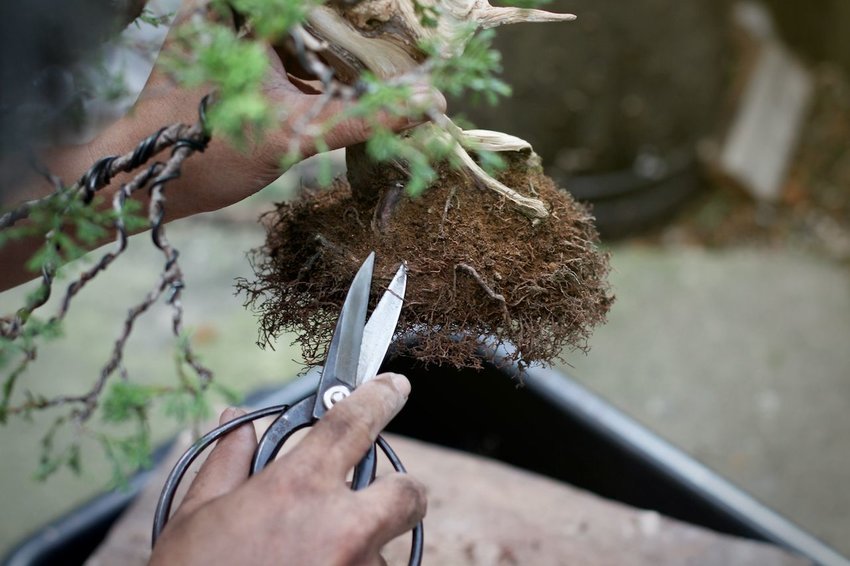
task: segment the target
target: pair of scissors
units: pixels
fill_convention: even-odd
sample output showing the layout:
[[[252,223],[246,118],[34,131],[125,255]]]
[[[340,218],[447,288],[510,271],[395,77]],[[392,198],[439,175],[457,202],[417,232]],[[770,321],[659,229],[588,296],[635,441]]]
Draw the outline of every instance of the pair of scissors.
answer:
[[[367,321],[366,317],[369,300],[375,256],[373,251],[360,267],[349,289],[338,320],[316,391],[293,405],[278,405],[254,411],[218,427],[197,440],[176,463],[164,485],[154,517],[152,539],[154,545],[168,521],[175,493],[179,484],[192,462],[213,442],[246,423],[264,417],[278,415],[259,441],[252,460],[250,474],[257,473],[273,461],[285,443],[296,431],[314,424],[336,403],[350,395],[358,386],[375,377],[394,335],[403,302],[407,277],[405,264],[401,265]],[[374,481],[377,464],[376,446],[380,447],[397,472],[407,472],[387,441],[380,436],[354,469],[351,486],[355,490],[363,489]],[[413,530],[409,564],[418,566],[421,562],[423,547],[423,529],[421,521]]]

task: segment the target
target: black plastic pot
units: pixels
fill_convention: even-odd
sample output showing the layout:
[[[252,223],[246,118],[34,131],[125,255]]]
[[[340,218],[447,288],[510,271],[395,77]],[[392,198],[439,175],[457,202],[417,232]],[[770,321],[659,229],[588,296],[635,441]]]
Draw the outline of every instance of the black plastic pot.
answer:
[[[580,202],[590,205],[596,221],[596,226],[603,240],[623,238],[660,225],[674,216],[684,204],[703,188],[699,167],[696,158],[687,152],[665,159],[647,156],[630,168],[606,173],[590,174],[562,178],[554,171],[555,178]]]
[[[393,432],[495,458],[572,484],[613,499],[661,513],[725,533],[778,544],[823,565],[850,565],[835,551],[758,502],[637,423],[565,375],[557,371],[533,368],[524,376],[524,386],[519,388],[513,367],[497,368],[489,364],[481,371],[427,367],[399,358],[385,368],[405,373],[414,382],[414,391],[405,409],[388,428]],[[43,528],[23,542],[2,561],[5,566],[29,566],[55,564],[81,564],[104,537],[109,526],[142,487],[149,474],[141,473],[133,480],[130,493],[105,494]],[[315,389],[319,374],[313,372],[282,389],[254,397],[256,405],[294,402]]]

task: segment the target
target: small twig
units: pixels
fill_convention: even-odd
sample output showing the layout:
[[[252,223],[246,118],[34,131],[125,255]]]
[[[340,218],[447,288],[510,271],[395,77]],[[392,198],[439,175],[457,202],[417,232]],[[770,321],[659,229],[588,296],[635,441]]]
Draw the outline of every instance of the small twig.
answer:
[[[160,279],[159,286],[148,293],[144,300],[129,310],[123,325],[122,332],[114,344],[110,358],[103,367],[96,383],[87,393],[75,399],[85,404],[83,411],[77,415],[79,421],[84,422],[90,417],[97,405],[97,400],[108,379],[120,365],[123,358],[124,347],[132,332],[136,320],[156,302],[171,283],[172,277],[168,273],[164,273]]]
[[[504,296],[496,292],[484,281],[475,268],[465,263],[459,263],[455,265],[455,271],[460,269],[471,275],[490,298],[499,302],[501,305],[506,324],[509,324],[511,319],[507,306],[506,300]]]
[[[16,208],[6,212],[0,216],[0,229],[4,229],[13,225],[20,220],[29,217],[32,209],[46,202],[50,199],[54,198],[55,195],[51,194],[50,196],[39,199],[31,200],[23,203]]]
[[[6,379],[3,385],[3,394],[0,400],[0,423],[5,422],[7,416],[13,412],[8,409],[11,400],[11,396],[15,388],[16,383],[18,379],[23,373],[31,362],[36,359],[36,352],[35,348],[30,348],[23,351],[24,355],[16,367]]]
[[[94,266],[81,274],[76,281],[69,285],[59,311],[53,320],[62,320],[67,313],[73,298],[90,281],[100,272],[104,270],[120,255],[127,249],[128,235],[121,217],[126,199],[135,191],[145,186],[151,177],[157,174],[165,165],[157,162],[141,173],[128,183],[123,185],[115,194],[113,198],[113,208],[117,214],[116,227],[116,250],[105,253]]]
[[[456,198],[456,188],[457,187],[453,186],[445,202],[444,208],[441,220],[439,227],[439,234],[442,236],[444,233],[444,225],[447,219],[449,211],[451,207],[452,200]]]
[[[74,414],[80,422],[87,420],[97,406],[96,400],[102,391],[109,377],[119,366],[123,357],[123,348],[131,333],[136,319],[157,301],[169,284],[168,278],[163,276],[160,280],[158,287],[149,293],[142,302],[130,309],[125,319],[122,331],[115,343],[110,358],[102,368],[98,379],[89,391],[80,395],[65,395],[48,399],[32,400],[19,406],[9,409],[8,414],[16,414],[35,409],[44,409],[69,404],[81,404],[85,405]]]

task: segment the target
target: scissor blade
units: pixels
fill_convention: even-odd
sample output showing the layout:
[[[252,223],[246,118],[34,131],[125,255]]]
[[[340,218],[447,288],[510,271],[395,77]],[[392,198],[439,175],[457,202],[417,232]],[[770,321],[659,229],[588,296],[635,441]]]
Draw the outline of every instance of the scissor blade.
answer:
[[[323,392],[334,382],[338,380],[352,388],[356,386],[356,376],[364,330],[374,264],[375,255],[373,251],[360,267],[350,287],[341,311],[328,352],[327,358],[318,391]],[[315,410],[323,414],[323,410],[319,409],[320,399]]]
[[[375,377],[394,335],[403,303],[406,286],[407,272],[406,265],[402,263],[366,324],[363,334],[363,339],[356,376],[356,387]]]

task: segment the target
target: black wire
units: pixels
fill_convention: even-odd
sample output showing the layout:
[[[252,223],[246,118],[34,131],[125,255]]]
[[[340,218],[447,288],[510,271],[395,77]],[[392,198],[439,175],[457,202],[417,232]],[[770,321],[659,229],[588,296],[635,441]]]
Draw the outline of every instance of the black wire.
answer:
[[[51,295],[54,272],[54,267],[50,264],[43,265],[41,270],[42,280],[41,288],[38,293],[38,299],[28,306],[26,310],[31,313],[31,312],[47,303]]]
[[[111,165],[118,156],[108,156],[97,161],[84,175],[81,180],[84,189],[83,202],[86,204],[90,204],[96,192],[99,188],[108,184],[111,178],[109,170]]]
[[[415,527],[412,534],[411,549],[408,566],[420,566],[422,561],[424,549],[424,528],[421,520]],[[387,457],[395,470],[401,473],[407,473],[407,471],[397,455],[386,440],[382,436],[378,436],[376,443]]]
[[[187,147],[193,151],[203,153],[207,147],[211,139],[207,119],[207,109],[210,99],[210,94],[206,94],[200,101],[198,109],[199,120],[203,134],[200,139],[180,138],[177,140],[172,150],[172,156],[179,149],[183,147]]]
[[[204,140],[208,143],[211,137],[207,118],[207,108],[210,102],[211,98],[211,94],[207,94],[202,98],[200,102],[198,111],[199,115],[199,119],[202,129],[204,133]]]
[[[81,178],[80,183],[84,191],[83,198],[84,204],[89,204],[98,190],[102,187],[108,185],[112,177],[110,170],[113,163],[119,156],[108,156],[97,161]],[[204,134],[200,140],[181,138],[176,141],[171,153],[182,147],[187,147],[196,152],[204,152],[210,140],[207,122],[207,106],[211,95],[207,95],[202,98],[198,108],[199,118]],[[156,132],[148,136],[137,145],[126,168],[130,170],[135,169],[148,161],[153,155],[160,137],[169,128],[163,127]],[[161,184],[173,179],[174,175],[161,180]]]
[[[138,144],[131,158],[130,169],[134,169],[147,161],[152,157],[158,139],[167,128],[163,127],[155,133],[149,136],[144,140]]]

